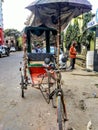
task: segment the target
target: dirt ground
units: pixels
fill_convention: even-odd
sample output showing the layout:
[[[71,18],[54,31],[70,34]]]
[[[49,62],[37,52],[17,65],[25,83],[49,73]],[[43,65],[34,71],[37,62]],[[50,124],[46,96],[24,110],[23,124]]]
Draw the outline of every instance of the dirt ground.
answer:
[[[92,124],[92,128],[89,130],[98,130],[98,113],[97,115],[98,107],[98,73],[94,72],[90,72],[80,67],[76,66],[76,69],[74,71],[70,72],[62,73],[63,78],[64,82],[64,93],[67,107],[67,111],[69,120],[69,126],[71,126],[76,130],[88,130],[87,128],[88,122],[92,121],[91,122]]]
[[[51,103],[47,104],[39,91],[39,90],[28,87],[28,88],[25,92],[25,99],[22,99],[20,95],[21,95],[21,91],[19,83],[20,83],[19,63],[21,60],[22,54],[18,52],[16,53],[15,53],[9,57],[0,59],[0,73],[1,71],[2,75],[0,78],[0,130],[58,130],[57,124],[56,109],[52,108],[52,107]],[[76,65],[76,69],[72,71],[68,72],[62,72],[62,79],[63,85],[64,97],[66,104],[67,112],[69,121],[67,123],[68,128],[69,126],[74,128],[74,130],[88,130],[87,127],[88,122],[91,121],[92,123],[92,129],[89,130],[98,130],[98,73],[93,72],[89,72],[82,68]]]

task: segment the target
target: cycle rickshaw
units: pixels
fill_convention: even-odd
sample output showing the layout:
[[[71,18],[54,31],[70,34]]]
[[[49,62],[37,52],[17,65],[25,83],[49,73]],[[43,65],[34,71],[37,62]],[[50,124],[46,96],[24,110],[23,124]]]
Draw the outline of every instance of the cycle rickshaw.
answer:
[[[45,68],[45,74],[41,77],[43,82],[44,77],[49,77],[47,78],[48,80],[47,85],[48,87],[45,94],[44,95],[44,91],[41,91],[48,102],[49,104],[50,99],[53,99],[56,94],[57,104],[57,116],[58,126],[59,130],[64,130],[63,123],[64,125],[67,120],[66,108],[65,106],[63,92],[62,88],[61,75],[59,67],[59,54],[60,48],[59,46],[61,42],[61,30],[64,30],[65,26],[66,28],[68,24],[71,19],[76,17],[82,14],[90,11],[92,7],[90,3],[86,0],[76,1],[78,0],[68,0],[70,1],[65,0],[61,1],[62,0],[49,0],[51,1],[43,0],[37,0],[33,2],[26,8],[32,11],[34,18],[32,22],[32,26],[36,26],[45,23],[47,26],[56,28],[57,30],[57,36],[56,40],[57,50],[57,54],[55,59],[52,58],[54,63],[55,60],[55,67],[53,64],[51,67],[49,62],[48,63],[48,67]],[[46,34],[46,49],[49,54],[50,51],[48,50],[49,44],[49,29]],[[52,92],[51,89],[53,85],[55,85],[55,88]],[[52,84],[51,79],[51,77],[54,81]],[[49,61],[49,58],[51,59],[49,56],[47,61]],[[43,84],[41,81],[40,87],[42,83]],[[51,74],[51,70],[53,71]],[[31,39],[27,40],[30,41],[30,40]],[[46,56],[45,60],[47,58]],[[27,78],[26,79],[27,81]]]
[[[20,81],[21,89],[21,95],[23,99],[25,97],[24,92],[28,87],[30,85],[32,87],[40,90],[45,100],[48,104],[52,101],[53,107],[56,108],[57,108],[57,120],[59,128],[59,130],[63,130],[64,129],[64,125],[67,120],[67,117],[65,104],[64,100],[63,91],[61,87],[62,86],[61,79],[61,74],[59,69],[57,69],[58,66],[57,62],[58,58],[57,56],[50,53],[50,46],[49,39],[52,34],[54,39],[54,41],[57,34],[57,32],[55,29],[47,27],[48,26],[43,25],[36,27],[30,27],[32,26],[27,27],[26,26],[24,31],[23,46],[23,53],[24,51],[23,58],[23,63],[21,63],[20,71],[21,73],[21,83]],[[40,36],[44,34],[43,33],[45,34],[46,46],[46,53],[32,53],[32,44],[31,39],[32,35]]]

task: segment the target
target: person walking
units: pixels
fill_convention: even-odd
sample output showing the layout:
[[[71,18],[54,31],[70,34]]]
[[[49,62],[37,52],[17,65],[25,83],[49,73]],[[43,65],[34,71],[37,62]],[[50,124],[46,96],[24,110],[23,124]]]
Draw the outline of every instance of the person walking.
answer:
[[[75,65],[77,52],[75,46],[76,48],[77,42],[75,41],[73,41],[71,46],[69,50],[70,63],[70,69],[75,69]]]

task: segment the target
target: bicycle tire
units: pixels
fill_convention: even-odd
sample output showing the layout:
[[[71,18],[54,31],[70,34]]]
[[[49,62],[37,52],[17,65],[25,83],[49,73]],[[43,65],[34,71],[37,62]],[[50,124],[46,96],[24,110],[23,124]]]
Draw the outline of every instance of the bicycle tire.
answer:
[[[50,86],[51,88],[50,81],[50,76],[47,76],[47,80],[47,84],[45,84],[42,82],[40,85],[40,87],[39,87],[43,97],[44,97],[45,100],[49,105],[50,101],[50,97],[49,99],[50,91]],[[46,77],[44,77],[43,77],[43,81],[44,81],[44,78],[46,79]],[[46,89],[47,90],[44,89],[45,87]]]
[[[65,112],[64,114],[64,109],[62,101],[61,96],[57,96],[57,118],[58,126],[59,130],[65,130],[65,121],[64,116]]]
[[[53,108],[57,108],[56,101],[56,95],[55,93],[52,100],[52,104]]]
[[[24,79],[22,75],[21,76],[21,97],[24,98]]]
[[[23,99],[24,97],[24,89],[22,89],[21,96]]]

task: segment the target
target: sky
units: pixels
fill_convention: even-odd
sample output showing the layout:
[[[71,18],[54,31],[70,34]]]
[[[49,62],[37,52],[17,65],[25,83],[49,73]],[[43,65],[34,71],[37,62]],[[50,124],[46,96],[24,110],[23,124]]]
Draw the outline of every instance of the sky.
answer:
[[[24,23],[29,15],[30,15],[31,12],[27,9],[25,7],[27,6],[35,0],[4,0],[3,4],[2,2],[3,14],[3,26],[4,30],[7,29],[17,29],[19,31],[23,31],[21,30],[25,27]],[[97,8],[98,8],[97,4],[96,4],[95,0],[89,0],[92,5],[92,9],[94,10],[91,10],[95,13]]]

